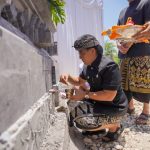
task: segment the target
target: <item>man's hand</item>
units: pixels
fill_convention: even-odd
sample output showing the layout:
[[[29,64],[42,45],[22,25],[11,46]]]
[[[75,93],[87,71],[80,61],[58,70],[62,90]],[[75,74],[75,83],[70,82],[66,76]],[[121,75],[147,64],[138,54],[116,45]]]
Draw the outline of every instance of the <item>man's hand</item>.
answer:
[[[121,42],[117,42],[117,46],[119,50],[122,54],[126,54],[130,48],[130,47],[134,44],[130,42],[126,43]]]
[[[137,40],[141,40],[139,39],[145,38],[150,40],[150,21],[146,23],[145,22],[143,30],[134,35],[133,38],[135,38]]]
[[[69,75],[67,74],[62,74],[60,77],[60,82],[61,82],[67,85],[69,84],[68,81]]]
[[[68,99],[76,101],[80,101],[80,100],[84,99],[86,93],[84,93],[86,92],[80,89],[75,88],[77,89],[75,89],[75,94],[69,97],[71,98]]]

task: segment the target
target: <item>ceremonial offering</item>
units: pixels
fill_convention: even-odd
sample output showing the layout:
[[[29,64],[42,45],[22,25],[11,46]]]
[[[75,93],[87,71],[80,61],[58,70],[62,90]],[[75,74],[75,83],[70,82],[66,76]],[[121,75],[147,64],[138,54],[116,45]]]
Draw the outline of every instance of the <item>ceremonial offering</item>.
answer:
[[[112,40],[116,40],[120,42],[127,42],[138,43],[142,42],[149,43],[148,39],[144,38],[142,38],[137,40],[132,36],[138,33],[139,32],[144,29],[144,26],[140,25],[134,25],[134,21],[133,23],[132,18],[129,17],[127,21],[126,25],[124,25],[112,26],[112,28],[102,32],[103,37],[104,36],[106,35]]]

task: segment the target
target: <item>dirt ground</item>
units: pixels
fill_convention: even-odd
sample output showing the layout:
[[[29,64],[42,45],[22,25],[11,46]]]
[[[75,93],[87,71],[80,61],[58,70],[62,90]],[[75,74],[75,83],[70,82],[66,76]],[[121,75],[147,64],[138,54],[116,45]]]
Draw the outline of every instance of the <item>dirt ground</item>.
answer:
[[[117,141],[113,142],[107,143],[102,142],[100,137],[96,135],[86,137],[82,135],[80,131],[75,128],[69,128],[69,136],[70,137],[66,136],[68,139],[66,143],[65,142],[66,148],[62,148],[63,143],[62,139],[64,139],[65,127],[66,125],[64,121],[65,117],[61,116],[59,116],[56,120],[58,121],[54,122],[58,125],[57,129],[54,124],[54,129],[52,128],[48,129],[51,131],[47,131],[47,136],[46,136],[42,146],[41,150],[150,150],[150,126],[146,125],[144,126],[136,125],[135,122],[136,117],[141,113],[142,109],[142,104],[138,102],[135,102],[136,113],[133,115],[128,115],[128,113],[123,121],[124,130],[123,132]],[[59,134],[54,133],[55,136],[52,135],[52,132],[56,132],[56,129],[58,132],[56,133],[61,133],[61,137]]]
[[[81,134],[81,133],[74,129],[72,129],[70,130],[71,140],[69,150],[150,150],[150,126],[146,125],[145,126],[137,125],[135,124],[135,120],[137,116],[141,113],[142,109],[142,103],[136,102],[135,103],[136,112],[135,114],[130,116],[130,115],[127,114],[123,122],[124,130],[120,137],[117,141],[108,143],[103,143],[99,137],[98,136],[84,137]]]

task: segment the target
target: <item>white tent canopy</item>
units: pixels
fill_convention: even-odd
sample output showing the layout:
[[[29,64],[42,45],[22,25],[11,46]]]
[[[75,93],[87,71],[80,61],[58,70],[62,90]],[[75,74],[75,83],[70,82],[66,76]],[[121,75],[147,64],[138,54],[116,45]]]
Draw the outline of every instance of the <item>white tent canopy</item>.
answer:
[[[101,35],[102,30],[103,26],[103,18],[102,20],[103,12],[103,5],[102,0],[66,0],[66,5],[65,9],[66,15],[66,19],[65,24],[60,24],[58,25],[56,39],[58,43],[58,54],[59,72],[60,74],[65,73],[69,73],[73,75],[78,75],[79,73],[79,66],[80,60],[79,62],[78,54],[73,47],[72,47],[75,40],[80,36],[84,34],[90,34],[94,35],[103,45],[103,39]]]

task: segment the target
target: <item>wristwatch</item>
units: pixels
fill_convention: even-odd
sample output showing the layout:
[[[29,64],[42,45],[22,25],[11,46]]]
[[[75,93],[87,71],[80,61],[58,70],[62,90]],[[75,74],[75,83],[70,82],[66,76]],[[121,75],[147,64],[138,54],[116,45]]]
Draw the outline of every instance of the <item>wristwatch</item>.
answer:
[[[90,93],[88,92],[87,91],[84,97],[85,99],[89,99],[90,98],[88,94]]]

